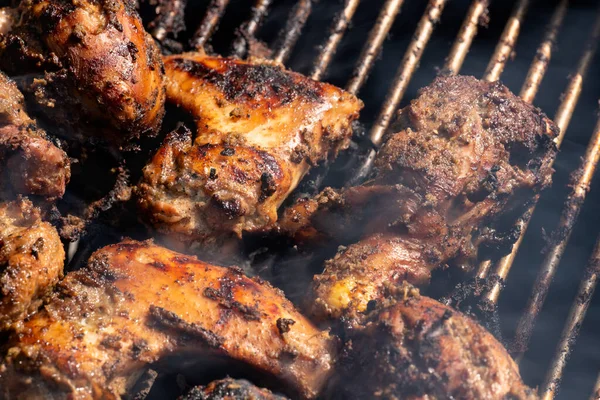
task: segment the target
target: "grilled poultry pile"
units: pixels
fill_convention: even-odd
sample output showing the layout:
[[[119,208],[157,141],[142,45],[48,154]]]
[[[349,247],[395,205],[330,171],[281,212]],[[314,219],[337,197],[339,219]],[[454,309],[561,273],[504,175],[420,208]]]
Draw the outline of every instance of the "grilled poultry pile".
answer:
[[[541,111],[524,103],[501,85],[464,77],[439,77],[400,113],[377,156],[373,173],[362,186],[326,189],[314,198],[302,198],[283,211],[282,206],[313,166],[333,161],[349,144],[362,101],[340,89],[305,77],[264,59],[237,60],[199,52],[161,56],[130,0],[21,0],[16,8],[0,9],[0,251],[0,329],[7,341],[0,346],[0,399],[115,399],[131,396],[137,380],[146,370],[177,371],[199,362],[223,361],[249,369],[264,389],[239,378],[200,383],[181,399],[285,399],[278,391],[291,398],[536,399],[536,392],[524,385],[516,365],[501,344],[474,320],[421,294],[435,268],[456,264],[467,270],[482,245],[501,247],[508,240],[500,222],[513,220],[531,198],[550,184],[557,128]],[[63,272],[65,253],[54,224],[70,175],[69,142],[101,143],[125,157],[148,137],[159,135],[167,101],[185,111],[196,123],[167,134],[142,171],[133,202],[150,235],[180,253],[149,240],[126,239],[96,250],[83,268]],[[246,236],[268,232],[290,236],[299,244],[316,246],[320,242],[346,244],[314,279],[304,316],[276,287],[237,268],[213,265],[200,259]]]
[[[490,83],[460,76],[438,78],[404,109],[400,111],[396,122],[377,155],[373,174],[364,185],[340,190],[327,189],[313,199],[302,199],[288,209],[281,223],[282,228],[302,241],[321,240],[331,236],[345,244],[354,238],[360,240],[343,249],[332,259],[326,262],[324,272],[315,277],[313,286],[314,298],[311,302],[312,312],[317,319],[337,318],[356,319],[365,311],[370,303],[382,300],[386,283],[407,281],[416,285],[426,285],[433,269],[450,264],[467,269],[476,261],[478,248],[483,244],[499,246],[503,244],[503,235],[496,222],[521,215],[527,202],[551,183],[551,162],[557,150],[553,141],[558,132],[556,126],[539,110],[521,100],[500,83]],[[349,238],[347,226],[355,226]]]

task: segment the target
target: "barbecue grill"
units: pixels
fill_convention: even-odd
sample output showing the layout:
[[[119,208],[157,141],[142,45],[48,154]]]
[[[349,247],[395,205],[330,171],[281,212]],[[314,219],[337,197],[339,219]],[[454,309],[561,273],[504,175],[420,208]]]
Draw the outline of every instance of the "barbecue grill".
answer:
[[[532,387],[539,386],[542,399],[552,399],[560,394],[566,398],[591,396],[600,399],[600,377],[593,388],[596,370],[600,369],[600,347],[594,341],[594,319],[600,318],[600,312],[594,310],[593,294],[600,270],[600,240],[593,246],[599,220],[593,208],[599,197],[593,191],[589,194],[600,153],[600,118],[594,127],[600,89],[593,75],[598,72],[596,52],[600,33],[600,12],[596,12],[594,2],[560,0],[553,2],[525,0],[511,2],[428,0],[325,1],[301,0],[257,0],[251,7],[248,1],[224,0],[198,1],[166,0],[154,5],[142,5],[142,12],[152,33],[167,51],[208,47],[218,53],[244,57],[255,54],[272,59],[318,80],[328,80],[359,96],[367,104],[361,122],[366,129],[357,134],[351,150],[332,166],[320,168],[308,178],[313,186],[353,184],[364,178],[370,169],[375,152],[397,109],[414,97],[417,89],[429,83],[436,74],[472,74],[489,81],[502,80],[526,101],[540,106],[553,118],[561,132],[555,143],[563,148],[555,163],[554,187],[536,199],[515,228],[519,238],[508,254],[482,261],[471,278],[472,287],[478,287],[477,305],[482,310],[499,310],[502,334],[513,355],[520,363],[524,381]],[[156,380],[156,373],[148,373],[139,388],[139,395],[150,393],[148,398],[159,398],[161,391],[147,384]],[[81,246],[71,259],[71,268],[85,261],[89,246]],[[457,306],[455,297],[447,296],[445,302]],[[584,323],[590,304],[592,309]],[[81,242],[92,242],[89,236]],[[590,254],[587,266],[583,260]]]

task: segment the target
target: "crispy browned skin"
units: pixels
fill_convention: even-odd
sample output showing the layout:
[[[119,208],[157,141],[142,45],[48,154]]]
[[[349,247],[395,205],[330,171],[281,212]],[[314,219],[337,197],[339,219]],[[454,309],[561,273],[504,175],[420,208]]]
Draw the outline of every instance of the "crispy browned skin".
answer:
[[[517,366],[505,349],[489,332],[468,317],[430,298],[420,296],[414,288],[406,286],[396,302],[372,313],[362,329],[353,332],[343,353],[335,383],[334,393],[345,399],[368,399],[373,398],[419,400],[443,399],[472,400],[503,400],[508,399],[533,400],[538,398],[533,390],[524,385]]]
[[[255,232],[270,228],[277,219],[277,209],[313,164],[334,158],[339,150],[348,146],[351,134],[351,122],[356,119],[362,104],[356,97],[328,84],[317,82],[264,61],[245,61],[208,56],[198,53],[165,57],[168,99],[190,112],[197,122],[197,134],[194,141],[189,133],[177,133],[168,138],[145,169],[139,189],[139,205],[146,220],[161,232],[177,236],[182,240],[204,241],[219,235],[241,235],[245,231]]]
[[[328,333],[320,331],[298,312],[280,291],[263,282],[248,278],[237,269],[213,266],[147,242],[125,241],[97,251],[91,258],[87,268],[68,274],[46,306],[25,323],[20,335],[12,337],[9,353],[0,371],[0,393],[6,398],[44,398],[53,392],[54,398],[119,398],[147,365],[174,354],[202,360],[207,354],[228,356],[274,375],[302,397],[311,398],[317,395],[330,374],[334,360],[335,343]]]
[[[198,386],[193,388],[190,392],[182,396],[177,400],[285,400],[285,397],[274,394],[268,390],[260,388],[245,380],[227,378],[221,380],[212,382],[206,386]]]
[[[23,96],[14,83],[0,71],[0,172],[0,191],[4,197],[11,197],[17,194],[37,195],[50,200],[62,197],[70,177],[70,161],[65,152],[49,141],[45,132],[37,127],[35,122],[26,113]]]
[[[41,305],[44,297],[50,294],[54,286],[62,276],[65,255],[63,247],[56,229],[48,223],[41,220],[39,209],[35,208],[29,200],[19,199],[12,202],[0,203],[0,330],[11,328],[18,329],[19,324],[24,318],[37,310]]]
[[[553,141],[558,129],[541,111],[522,101],[501,84],[484,82],[471,77],[438,77],[431,85],[421,90],[419,96],[400,112],[397,122],[377,155],[373,175],[363,186],[337,191],[330,190],[314,199],[300,202],[287,212],[282,224],[285,231],[298,232],[304,241],[332,234],[336,236],[359,230],[367,242],[354,245],[326,265],[324,276],[315,278],[316,314],[335,317],[364,311],[370,300],[378,300],[382,285],[392,276],[404,276],[419,285],[426,271],[448,263],[468,265],[476,258],[478,244],[494,239],[484,231],[502,217],[506,219],[519,214],[520,209],[551,181],[551,161],[556,151]],[[392,251],[409,257],[373,257],[370,249],[390,247],[389,236],[396,236]],[[356,269],[352,260],[361,259],[360,253],[372,263]],[[332,230],[328,227],[337,225],[339,220],[355,229]],[[378,232],[386,232],[386,239],[370,236]]]
[[[0,37],[0,65],[8,74],[45,73],[44,79],[34,80],[29,88],[35,95],[36,100],[46,113],[50,113],[53,122],[68,126],[70,135],[93,134],[109,141],[120,143],[136,137],[155,134],[162,121],[165,99],[163,65],[157,46],[144,30],[141,20],[129,0],[84,0],[75,2],[70,0],[25,0],[20,2],[15,22],[9,33]]]

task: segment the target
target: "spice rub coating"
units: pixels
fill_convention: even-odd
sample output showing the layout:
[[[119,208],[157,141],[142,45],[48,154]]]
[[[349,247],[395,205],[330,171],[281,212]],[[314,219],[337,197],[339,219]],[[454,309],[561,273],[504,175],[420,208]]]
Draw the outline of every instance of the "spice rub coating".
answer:
[[[269,390],[260,388],[245,380],[239,379],[225,378],[225,379],[214,381],[205,386],[196,386],[185,395],[180,397],[178,400],[285,400],[286,398],[282,396],[274,394]]]
[[[248,364],[281,380],[292,391],[305,398],[315,398],[330,375],[335,358],[336,343],[327,332],[320,331],[298,312],[282,293],[267,283],[246,277],[238,269],[218,267],[146,242],[126,241],[106,247],[93,254],[87,267],[67,275],[43,309],[25,322],[20,334],[12,337],[7,355],[0,369],[0,397],[12,398],[18,395],[43,398],[51,392],[54,399],[71,398],[120,398],[148,365],[162,360],[171,355],[200,360],[207,355],[229,357]]]
[[[62,197],[70,177],[70,160],[64,151],[51,142],[45,132],[37,126],[36,122],[30,118],[26,111],[23,96],[13,81],[0,71],[0,192],[3,198],[9,198],[19,194],[39,196],[49,201]]]
[[[38,310],[46,296],[50,295],[56,283],[62,278],[65,255],[64,249],[57,231],[52,225],[41,220],[40,211],[29,200],[20,198],[13,202],[0,202],[0,330],[6,330],[12,328],[18,330],[23,319]]]
[[[165,57],[168,100],[179,105],[194,117],[197,127],[195,138],[182,128],[170,136],[145,168],[143,178],[138,188],[138,203],[146,221],[159,231],[177,237],[182,241],[210,241],[219,236],[241,236],[243,232],[263,231],[272,227],[276,221],[278,208],[312,166],[335,157],[340,150],[348,146],[351,135],[351,122],[358,117],[362,104],[356,97],[333,86],[312,80],[266,61],[255,60],[247,61],[207,56],[201,52]]]
[[[535,391],[524,385],[517,366],[503,346],[481,326],[463,314],[430,298],[419,295],[417,290],[407,285],[398,289],[397,299],[370,313],[363,327],[349,334],[347,345],[343,351],[334,385],[338,398],[353,399],[373,398],[419,400],[431,399],[492,400],[516,399],[521,400],[533,400],[538,398]]]
[[[33,100],[52,121],[66,127],[65,133],[82,139],[90,135],[110,143],[121,144],[143,135],[154,135],[160,126],[164,112],[165,91],[164,84],[164,69],[158,48],[150,36],[145,30],[132,2],[128,0],[25,0],[20,2],[10,30],[0,37],[0,67],[10,75],[37,74],[39,79],[33,79],[27,86]]]
[[[557,150],[553,141],[559,130],[540,110],[521,100],[500,83],[491,83],[464,76],[438,78],[429,86],[421,90],[418,97],[402,110],[376,157],[372,176],[361,186],[339,190],[328,189],[314,199],[300,201],[290,209],[282,220],[282,228],[306,241],[314,237],[318,240],[333,235],[343,242],[351,231],[354,237],[362,235],[366,242],[352,245],[326,265],[324,277],[315,277],[316,313],[336,317],[346,313],[353,316],[364,311],[370,300],[378,300],[381,289],[391,276],[422,284],[427,271],[450,264],[468,268],[474,264],[479,246],[484,242],[488,247],[509,248],[513,237],[497,229],[497,222],[501,220],[508,226],[525,210],[526,204],[551,183],[551,164]],[[391,236],[396,236],[392,252],[406,255],[392,260],[386,257],[372,258],[370,249],[385,246]],[[361,268],[351,267],[357,263],[348,262],[349,253],[353,259],[371,260],[370,264]],[[338,221],[355,229],[337,230]],[[385,232],[386,238],[372,235]],[[376,268],[377,273],[367,271]]]

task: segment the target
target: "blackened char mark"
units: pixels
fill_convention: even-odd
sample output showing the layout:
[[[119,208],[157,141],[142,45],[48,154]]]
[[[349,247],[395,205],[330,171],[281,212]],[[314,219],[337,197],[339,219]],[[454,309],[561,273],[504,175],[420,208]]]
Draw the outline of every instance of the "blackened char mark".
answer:
[[[287,72],[280,67],[269,65],[253,65],[225,59],[221,60],[222,68],[210,68],[202,63],[187,59],[177,58],[173,60],[176,68],[213,85],[230,101],[237,101],[252,102],[257,106],[264,107],[264,102],[268,102],[273,107],[279,107],[289,103],[297,98],[301,98],[305,101],[319,103],[323,101],[323,94],[319,83],[299,76],[293,73]]]
[[[210,348],[216,349],[221,347],[226,339],[196,324],[187,322],[182,319],[176,314],[161,307],[151,305],[149,311],[149,318],[148,325],[153,328],[167,330],[172,330],[181,335],[177,338],[179,342],[186,342],[192,340],[199,340],[205,344]]]
[[[233,299],[232,287],[236,284],[224,277],[221,281],[221,287],[219,290],[208,287],[204,290],[203,295],[208,298],[218,303],[223,309],[236,312],[246,320],[251,321],[258,321],[261,317],[260,311],[255,307],[245,305]],[[226,312],[225,319],[230,315]]]

